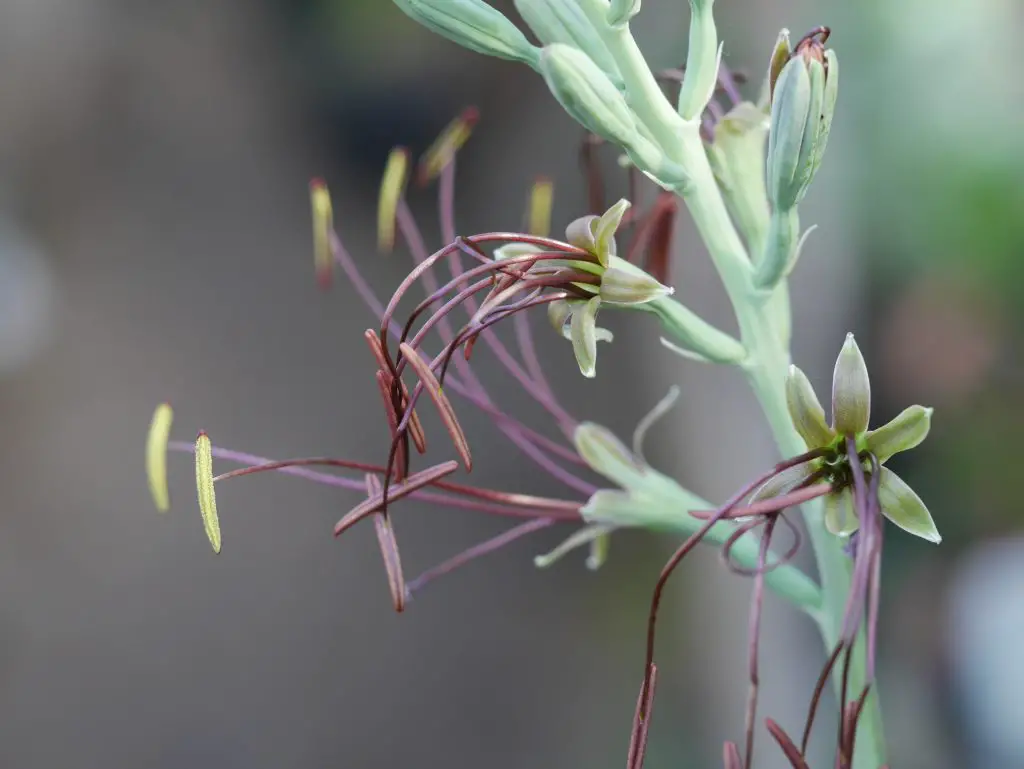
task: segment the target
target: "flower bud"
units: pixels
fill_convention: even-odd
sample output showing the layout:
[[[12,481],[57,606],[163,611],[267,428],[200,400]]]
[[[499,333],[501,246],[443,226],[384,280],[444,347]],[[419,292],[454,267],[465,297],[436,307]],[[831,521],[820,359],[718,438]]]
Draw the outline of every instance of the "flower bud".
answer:
[[[833,429],[837,434],[855,436],[867,430],[869,424],[871,393],[869,375],[865,361],[852,333],[848,333],[834,368],[832,393]]]
[[[567,112],[589,131],[605,139],[624,146],[634,143],[639,138],[635,118],[624,97],[588,55],[578,49],[562,44],[552,44],[543,49],[540,59],[540,71],[555,97]]]
[[[820,28],[799,42],[795,50],[776,77],[774,72],[789,41],[781,36],[770,66],[771,116],[767,170],[768,192],[774,211],[790,210],[801,201],[821,162],[829,134],[836,101],[838,84],[838,64],[834,52],[823,48],[828,29]]]
[[[674,293],[674,289],[662,284],[638,268],[622,260],[615,260],[634,269],[625,269],[618,267],[610,267],[602,274],[599,295],[604,303],[616,305],[634,305],[643,304]]]
[[[526,63],[536,68],[540,51],[529,42],[519,29],[500,12],[481,0],[394,0],[397,6],[410,17],[434,32],[470,50],[487,55]]]
[[[610,6],[607,17],[608,24],[614,28],[620,28],[628,24],[633,17],[641,10],[641,0],[611,0]]]
[[[525,22],[544,45],[563,43],[576,48],[588,55],[609,77],[616,84],[621,83],[621,76],[613,58],[594,26],[583,12],[576,0],[515,0],[515,6]]]
[[[643,134],[636,118],[623,95],[602,70],[586,53],[568,45],[557,43],[544,47],[540,57],[539,70],[556,99],[569,114],[591,133],[620,146],[626,153],[633,164],[662,186],[672,187],[684,184],[688,178],[684,169],[667,158],[664,152]]]
[[[782,29],[779,34],[770,59],[767,78],[768,91],[769,95],[769,104],[773,99],[776,83],[783,68],[790,58],[792,53],[788,29]]]
[[[741,231],[755,253],[761,250],[769,218],[765,180],[765,140],[768,130],[768,114],[750,102],[740,102],[716,124],[713,140],[707,147],[709,160],[727,203]]]
[[[688,50],[684,77],[678,100],[678,113],[686,120],[696,120],[702,114],[713,96],[716,87],[722,52],[722,47],[718,40],[718,36],[712,8],[714,0],[690,0],[691,14],[689,30]]]

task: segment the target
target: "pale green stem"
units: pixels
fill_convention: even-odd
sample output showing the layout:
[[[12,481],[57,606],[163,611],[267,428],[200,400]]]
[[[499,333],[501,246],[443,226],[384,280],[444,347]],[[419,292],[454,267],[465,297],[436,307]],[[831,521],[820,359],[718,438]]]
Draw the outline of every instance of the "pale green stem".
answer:
[[[662,93],[627,27],[617,30],[594,22],[620,69],[631,108],[661,144],[664,151],[688,173],[688,182],[676,191],[684,198],[734,307],[747,355],[744,367],[783,456],[794,456],[806,450],[789,419],[783,386],[789,363],[788,329],[778,329],[779,313],[765,294],[754,289],[754,271],[718,188],[695,124],[681,119]],[[805,518],[821,580],[823,601],[816,619],[828,654],[835,648],[851,581],[850,559],[843,553],[840,541],[825,530],[819,504],[805,508]],[[854,769],[877,769],[885,764],[885,749],[877,695],[871,694],[859,725]],[[849,691],[859,693],[864,681],[864,656],[862,643],[853,655]],[[581,5],[591,18],[602,4],[596,0],[581,0]]]

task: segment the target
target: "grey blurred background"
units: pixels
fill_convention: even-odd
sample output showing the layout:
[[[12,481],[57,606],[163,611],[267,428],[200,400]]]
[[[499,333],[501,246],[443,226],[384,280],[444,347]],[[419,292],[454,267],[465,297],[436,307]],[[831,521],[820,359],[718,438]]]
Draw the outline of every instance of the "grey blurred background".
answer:
[[[386,449],[361,331],[373,321],[343,280],[325,295],[312,282],[306,183],[315,174],[329,179],[339,231],[382,294],[407,268],[403,253],[381,260],[373,247],[377,176],[390,146],[401,142],[420,152],[459,108],[478,104],[484,118],[460,162],[459,225],[464,231],[515,227],[531,180],[543,173],[557,180],[556,223],[565,223],[586,205],[575,161],[579,133],[525,68],[472,55],[426,33],[382,0],[228,0],[158,4],[103,0],[1,0],[0,5],[0,372],[2,531],[0,538],[0,767],[177,767],[620,766],[640,675],[648,593],[671,543],[639,534],[618,536],[607,568],[590,575],[577,557],[538,573],[530,562],[564,531],[523,542],[434,585],[401,617],[392,613],[372,533],[363,528],[336,542],[329,529],[353,498],[282,477],[256,477],[224,486],[219,493],[226,548],[214,558],[201,532],[188,457],[171,457],[172,512],[158,517],[146,494],[141,448],[152,408],[163,398],[174,402],[178,438],[206,428],[219,444],[272,456],[327,454],[373,458]],[[873,373],[879,422],[913,401],[939,407],[932,441],[896,468],[923,493],[946,539],[940,549],[895,536],[887,546],[882,682],[894,768],[1024,767],[1023,668],[1016,647],[1024,628],[1024,544],[1017,490],[1024,297],[1024,144],[1020,42],[1024,13],[1016,0],[867,2],[718,0],[729,62],[759,74],[778,29],[830,24],[843,65],[843,90],[829,153],[804,217],[820,224],[795,280],[795,358],[823,388],[845,331],[856,330]],[[652,326],[615,317],[618,343],[603,349],[600,380],[584,383],[556,342],[543,344],[559,392],[577,416],[605,423],[625,435],[673,381],[683,386],[683,404],[654,436],[654,462],[706,496],[721,496],[773,458],[771,444],[739,375],[670,359],[656,346]],[[661,638],[662,683],[649,760],[651,767],[716,767],[721,740],[739,736],[744,694],[743,656],[748,584],[725,576],[710,551],[685,568],[671,591],[671,630]],[[765,711],[795,730],[823,656],[812,628],[776,605],[767,626]],[[499,528],[500,521],[410,505],[395,517],[408,572],[416,572]],[[481,421],[469,420],[481,483],[562,495]],[[674,272],[683,297],[711,318],[730,322],[706,258],[683,215]],[[680,64],[687,12],[682,3],[648,0],[635,28],[656,67]],[[433,238],[433,199],[420,193],[412,201]],[[718,439],[739,429],[753,437],[736,447]],[[494,375],[495,391],[516,405],[522,400]]]

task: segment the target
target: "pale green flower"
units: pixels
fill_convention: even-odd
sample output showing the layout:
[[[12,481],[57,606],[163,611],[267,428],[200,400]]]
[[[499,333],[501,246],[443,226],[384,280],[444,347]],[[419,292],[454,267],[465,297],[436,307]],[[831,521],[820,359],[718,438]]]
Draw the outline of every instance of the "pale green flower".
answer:
[[[798,367],[791,366],[786,385],[787,401],[793,425],[810,451],[821,450],[821,456],[797,466],[766,483],[755,495],[754,499],[763,499],[791,491],[813,476],[831,482],[836,489],[824,498],[826,527],[834,534],[848,536],[859,528],[852,488],[852,473],[847,450],[847,437],[853,437],[866,473],[871,471],[870,455],[874,455],[879,465],[879,500],[883,514],[896,525],[908,532],[934,543],[940,543],[941,537],[926,506],[913,490],[891,470],[880,466],[897,453],[914,448],[924,440],[929,432],[932,409],[917,405],[909,407],[888,423],[874,430],[869,430],[870,404],[870,382],[866,365],[852,333],[848,335],[835,366],[832,389],[832,425],[827,424],[824,411],[808,379]]]

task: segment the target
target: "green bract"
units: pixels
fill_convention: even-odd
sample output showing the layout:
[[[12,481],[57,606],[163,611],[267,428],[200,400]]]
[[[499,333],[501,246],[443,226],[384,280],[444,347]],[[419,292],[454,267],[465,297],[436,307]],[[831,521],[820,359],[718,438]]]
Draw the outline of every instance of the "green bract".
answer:
[[[832,390],[832,425],[826,422],[824,410],[807,378],[799,368],[791,366],[786,385],[787,403],[793,424],[809,450],[822,450],[824,455],[795,467],[764,485],[755,495],[756,500],[790,492],[813,475],[823,475],[839,487],[825,498],[825,524],[834,535],[849,536],[860,526],[855,513],[853,494],[848,479],[844,482],[844,468],[848,468],[845,443],[848,436],[854,439],[859,451],[873,454],[880,465],[897,453],[914,448],[924,440],[929,431],[932,409],[921,406],[911,406],[885,425],[875,430],[869,430],[870,402],[870,383],[866,365],[853,335],[849,334],[836,362]],[[879,498],[883,514],[897,526],[928,541],[939,543],[941,538],[927,508],[917,495],[891,470],[880,466]],[[865,472],[870,472],[871,464],[865,462]]]

